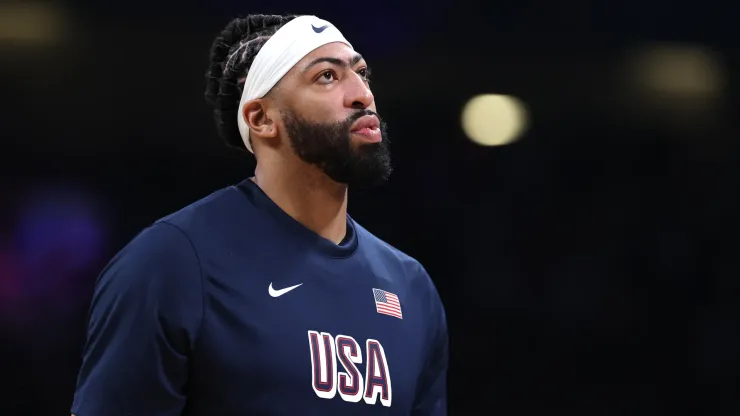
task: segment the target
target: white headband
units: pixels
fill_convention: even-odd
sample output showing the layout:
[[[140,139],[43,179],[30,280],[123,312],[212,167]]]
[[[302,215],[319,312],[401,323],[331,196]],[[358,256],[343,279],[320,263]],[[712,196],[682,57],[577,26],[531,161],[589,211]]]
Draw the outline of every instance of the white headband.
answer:
[[[250,130],[245,120],[243,109],[245,104],[251,100],[264,97],[303,57],[319,47],[329,43],[340,42],[352,47],[337,28],[330,23],[315,16],[301,16],[293,19],[278,30],[263,46],[256,56],[247,75],[238,111],[238,128],[245,145],[249,151],[253,152],[249,139]]]

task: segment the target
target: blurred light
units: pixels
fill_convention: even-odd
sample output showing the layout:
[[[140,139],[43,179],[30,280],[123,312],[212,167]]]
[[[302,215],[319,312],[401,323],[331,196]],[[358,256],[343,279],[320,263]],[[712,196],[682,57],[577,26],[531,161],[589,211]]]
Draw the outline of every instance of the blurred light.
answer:
[[[469,100],[464,107],[462,113],[462,127],[466,135],[474,142],[483,146],[496,146],[509,144],[517,139],[525,130],[528,118],[527,111],[523,103],[514,97],[502,95],[486,94],[476,96]]]
[[[27,328],[38,325],[38,318],[48,323],[68,317],[83,303],[89,300],[89,282],[93,281],[104,261],[103,257],[108,243],[108,226],[101,201],[95,195],[75,185],[56,182],[28,187],[18,196],[2,201],[10,204],[12,228],[6,232],[0,229],[0,327],[8,327],[19,336],[31,335]]]
[[[98,212],[97,203],[93,196],[73,187],[49,187],[35,190],[21,205],[21,214],[16,223],[16,240],[24,263],[35,268],[53,264],[57,271],[62,272],[82,269],[93,264],[100,257],[105,237],[105,224]]]
[[[12,2],[0,4],[0,42],[8,41],[38,43],[50,43],[59,41],[66,34],[65,19],[59,8],[47,3],[37,2]]]
[[[635,54],[632,64],[632,76],[641,87],[653,92],[659,92],[687,97],[708,97],[715,96],[724,88],[726,81],[725,71],[718,57],[708,50],[697,46],[689,46],[671,45],[669,46],[653,46],[644,48]]]
[[[0,246],[0,310],[3,306],[7,306],[13,298],[17,297],[20,293],[19,272],[19,266],[16,257],[13,252]]]

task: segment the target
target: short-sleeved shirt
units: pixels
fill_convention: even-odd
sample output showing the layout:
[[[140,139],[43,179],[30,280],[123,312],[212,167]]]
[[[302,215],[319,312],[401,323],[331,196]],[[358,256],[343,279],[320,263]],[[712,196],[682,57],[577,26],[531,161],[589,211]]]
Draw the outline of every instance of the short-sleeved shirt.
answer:
[[[448,364],[448,337],[444,309],[434,285],[420,263],[376,237],[347,216],[347,237],[340,245],[318,236],[280,209],[254,182],[248,179],[237,185],[228,187],[158,221],[140,233],[111,260],[98,279],[90,310],[87,339],[72,409],[77,416],[276,415],[446,415],[446,375]]]

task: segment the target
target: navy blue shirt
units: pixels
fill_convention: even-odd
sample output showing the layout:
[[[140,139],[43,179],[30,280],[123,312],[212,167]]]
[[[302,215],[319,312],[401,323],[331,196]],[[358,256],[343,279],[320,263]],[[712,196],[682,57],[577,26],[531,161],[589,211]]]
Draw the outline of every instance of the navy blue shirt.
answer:
[[[347,217],[348,236],[338,245],[315,234],[281,210],[249,179],[236,186],[225,188],[159,221],[140,233],[109,263],[97,281],[89,317],[88,336],[71,412],[78,416],[273,415],[445,415],[448,338],[445,315],[438,293],[423,267],[417,261],[384,242]]]

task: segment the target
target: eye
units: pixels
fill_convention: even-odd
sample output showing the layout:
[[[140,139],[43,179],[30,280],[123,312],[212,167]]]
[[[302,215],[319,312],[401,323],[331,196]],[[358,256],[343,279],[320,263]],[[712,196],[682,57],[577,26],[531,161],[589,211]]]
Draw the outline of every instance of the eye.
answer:
[[[369,82],[371,73],[370,69],[366,67],[364,67],[360,69],[356,72],[363,78],[364,81]]]
[[[333,70],[325,70],[319,74],[319,75],[316,81],[322,84],[328,84],[337,79],[336,75]]]

